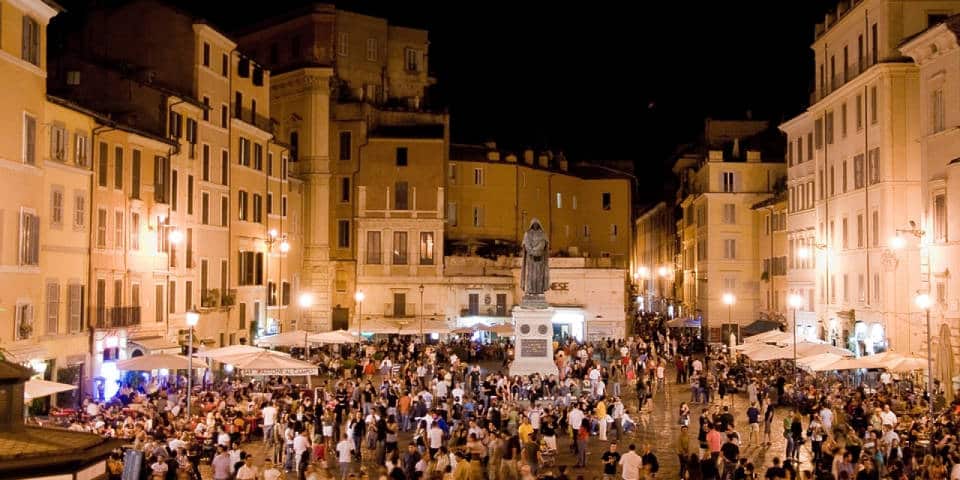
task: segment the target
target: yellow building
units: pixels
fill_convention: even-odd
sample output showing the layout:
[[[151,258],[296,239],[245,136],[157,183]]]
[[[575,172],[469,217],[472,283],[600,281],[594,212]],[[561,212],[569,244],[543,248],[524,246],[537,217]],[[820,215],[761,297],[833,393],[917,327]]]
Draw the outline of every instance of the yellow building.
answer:
[[[770,320],[783,321],[790,308],[787,300],[788,294],[786,277],[788,252],[786,231],[787,197],[783,195],[778,195],[759,202],[751,207],[753,211],[753,230],[757,243],[757,258],[760,263],[760,303],[762,316]],[[803,299],[812,302],[812,289]]]
[[[629,174],[586,163],[571,165],[563,156],[545,152],[537,155],[531,150],[524,151],[519,158],[515,154],[498,151],[495,146],[453,145],[447,172],[447,235],[452,247],[461,246],[461,253],[495,253],[516,253],[508,245],[518,246],[532,218],[538,218],[550,239],[552,255],[609,258],[611,263],[626,268],[630,260],[632,228],[631,222],[632,178]],[[498,242],[505,242],[507,247],[497,247]]]
[[[674,208],[665,202],[661,202],[640,214],[636,221],[634,256],[632,271],[636,309],[647,312],[658,312],[665,315],[683,315],[682,311],[676,303],[675,285],[682,282],[682,277],[676,282],[678,272],[676,268],[676,224]],[[671,305],[676,308],[671,312]]]
[[[761,269],[754,226],[754,214],[751,207],[782,188],[785,166],[780,157],[783,147],[779,133],[768,129],[767,123],[762,121],[725,121],[707,120],[704,143],[692,147],[681,154],[674,167],[682,182],[676,199],[683,214],[678,224],[680,268],[682,272],[683,310],[702,316],[702,325],[709,341],[726,343],[731,332],[757,319],[756,314],[762,307],[760,295]]]

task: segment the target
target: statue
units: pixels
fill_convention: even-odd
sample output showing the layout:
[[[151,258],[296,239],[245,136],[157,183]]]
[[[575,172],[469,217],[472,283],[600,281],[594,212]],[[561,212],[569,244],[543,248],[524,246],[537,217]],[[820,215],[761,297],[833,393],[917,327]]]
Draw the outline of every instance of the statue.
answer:
[[[524,293],[524,304],[531,300],[544,304],[543,295],[549,287],[549,267],[548,263],[549,243],[538,219],[531,220],[529,229],[524,235],[522,246],[523,250],[523,259],[521,273],[521,287]]]

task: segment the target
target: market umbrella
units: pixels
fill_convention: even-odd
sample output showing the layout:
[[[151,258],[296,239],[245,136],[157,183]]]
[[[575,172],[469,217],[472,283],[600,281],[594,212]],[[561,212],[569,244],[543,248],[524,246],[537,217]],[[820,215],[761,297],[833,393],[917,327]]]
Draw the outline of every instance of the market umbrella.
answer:
[[[758,342],[763,343],[784,343],[793,341],[793,335],[792,333],[777,331],[770,331],[750,337],[746,337],[745,342],[750,343]]]
[[[218,361],[224,361],[220,359],[236,356],[243,354],[254,354],[260,352],[266,351],[265,349],[247,345],[232,345],[230,346],[197,352],[194,356],[202,358],[206,358]],[[282,355],[287,355],[280,352],[273,352]]]
[[[831,353],[839,356],[850,357],[854,355],[853,352],[827,344],[812,342],[798,342],[796,348],[798,357],[805,357],[827,353]],[[784,348],[793,349],[792,344],[789,344]]]
[[[308,337],[311,333],[301,330],[295,330],[258,338],[255,342],[258,346],[281,347],[292,347],[290,346],[302,347],[306,345]]]
[[[462,327],[450,331],[450,333],[464,335],[464,334],[468,335],[474,333],[474,330],[470,328]]]
[[[514,325],[508,324],[500,324],[489,327],[487,331],[500,335],[504,335],[508,336],[510,335],[514,335],[515,331]]]
[[[884,368],[892,372],[909,372],[917,370],[924,370],[929,366],[926,358],[910,355],[895,354],[885,358],[882,362],[881,368]]]
[[[952,402],[954,397],[954,391],[952,384],[953,371],[955,365],[949,325],[942,323],[940,329],[939,341],[938,373],[945,396],[946,401],[948,404]]]
[[[36,398],[40,398],[52,395],[57,393],[69,391],[77,389],[77,386],[49,381],[36,379],[32,379],[25,382],[24,393],[24,400],[29,401]]]
[[[255,353],[239,354],[233,357],[223,357],[223,361],[251,375],[317,375],[317,368],[315,364],[297,359],[271,351],[263,350]]]
[[[338,330],[313,334],[312,334],[307,338],[311,343],[332,344],[338,344],[357,343],[360,341],[358,336],[344,330]]]
[[[786,359],[793,358],[793,353],[792,349],[769,345],[766,345],[764,348],[760,348],[745,355],[752,360],[757,361],[764,361]]]
[[[125,371],[149,371],[161,369],[176,370],[185,369],[189,369],[189,360],[186,356],[161,353],[156,354],[140,356],[118,361],[116,365],[118,370]],[[203,367],[202,362],[199,366]]]
[[[419,335],[421,331],[425,334],[433,334],[431,333],[444,334],[449,333],[450,329],[444,320],[430,320],[424,319],[421,327],[421,322],[416,320],[405,324],[396,329],[396,333],[403,335]]]
[[[844,358],[843,356],[832,353],[823,353],[799,358],[798,357],[797,364],[813,372],[830,370],[829,366]]]

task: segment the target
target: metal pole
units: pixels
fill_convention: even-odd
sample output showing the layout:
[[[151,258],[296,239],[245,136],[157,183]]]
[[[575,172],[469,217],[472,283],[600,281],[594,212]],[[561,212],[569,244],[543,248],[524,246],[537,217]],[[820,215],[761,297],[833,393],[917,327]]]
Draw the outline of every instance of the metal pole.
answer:
[[[425,342],[423,335],[423,285],[420,285],[419,294],[420,292],[420,299],[419,322],[419,335],[421,341]]]
[[[798,327],[797,322],[797,312],[799,307],[794,306],[793,323],[793,361],[795,370],[795,374],[799,380],[799,371],[797,363],[797,331]]]
[[[931,333],[930,310],[929,305],[925,311],[926,316],[927,338],[928,372],[928,383],[927,387],[928,393],[930,415],[932,415],[934,411],[933,384],[933,380],[931,342]]]
[[[362,343],[362,331],[361,327],[362,319],[362,301],[357,301],[357,305],[358,311],[357,315],[358,333],[358,337],[359,343]]]
[[[194,327],[190,325],[189,332],[188,357],[188,379],[187,402],[187,416],[189,420],[191,409],[192,376],[193,372],[192,364],[193,344],[193,335]]]

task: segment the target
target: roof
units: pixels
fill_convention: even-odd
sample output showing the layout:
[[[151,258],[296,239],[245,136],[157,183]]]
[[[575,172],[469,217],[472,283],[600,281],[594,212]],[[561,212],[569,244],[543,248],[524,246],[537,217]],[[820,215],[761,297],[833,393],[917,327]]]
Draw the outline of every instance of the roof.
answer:
[[[107,456],[112,450],[121,446],[123,442],[115,439],[102,438],[98,435],[53,428],[26,427],[14,432],[0,432],[0,478],[18,478],[26,474],[35,474],[39,472],[54,473],[71,470],[75,472],[92,462],[100,460]]]
[[[59,105],[91,116],[100,123],[118,130],[124,131],[138,135],[176,147],[178,142],[155,134],[114,120],[108,115],[83,106],[73,101],[56,96],[47,94],[47,99],[51,102]]]
[[[26,381],[34,374],[30,369],[14,363],[4,360],[0,360],[0,383],[12,383],[5,381],[12,380],[21,380]],[[1,445],[0,447],[0,455],[5,451]]]
[[[752,205],[751,208],[754,209],[764,208],[770,206],[786,201],[787,197],[785,193],[781,193],[781,194],[774,196],[768,198]]]
[[[443,139],[445,136],[445,126],[441,124],[429,124],[427,125],[389,126],[378,126],[368,135],[372,138],[404,138],[427,139]]]

